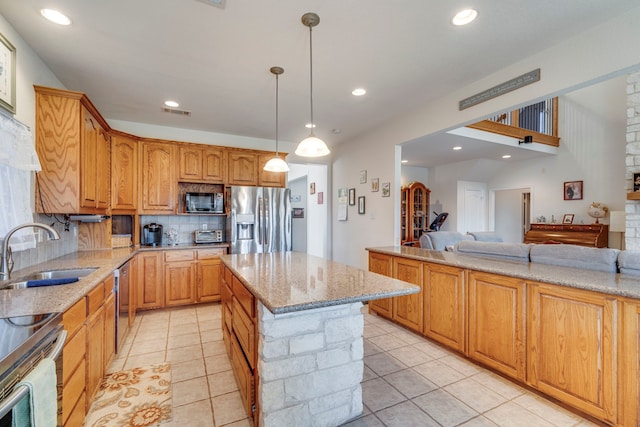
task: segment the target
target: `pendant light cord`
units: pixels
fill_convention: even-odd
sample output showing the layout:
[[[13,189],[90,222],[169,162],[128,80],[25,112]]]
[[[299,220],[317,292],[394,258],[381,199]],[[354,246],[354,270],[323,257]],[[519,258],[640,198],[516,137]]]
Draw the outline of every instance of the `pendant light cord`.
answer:
[[[311,135],[314,134],[313,130],[315,125],[313,115],[313,64],[312,57],[313,59],[312,46],[312,27],[310,24],[309,28],[310,36],[309,41],[310,39],[310,117]]]
[[[278,128],[279,116],[278,107],[279,103],[278,101],[279,95],[278,97],[279,91],[279,76],[280,75],[276,74],[276,106],[275,110],[276,114],[276,127],[275,131],[276,147],[276,157],[279,157],[278,152]]]

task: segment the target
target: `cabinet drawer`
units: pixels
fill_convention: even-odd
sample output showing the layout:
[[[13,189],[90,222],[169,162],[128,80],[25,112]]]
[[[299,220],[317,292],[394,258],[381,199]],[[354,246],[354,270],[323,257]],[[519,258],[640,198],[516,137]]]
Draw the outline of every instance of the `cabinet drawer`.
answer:
[[[86,306],[86,301],[84,297],[78,301],[71,307],[63,313],[62,321],[64,329],[66,330],[69,336],[73,336],[85,322],[86,318],[87,311]]]
[[[246,356],[251,367],[255,367],[255,355],[256,351],[255,346],[255,330],[253,322],[251,320],[240,306],[238,301],[234,296],[233,305],[233,313],[232,322],[233,330]]]
[[[237,278],[233,275],[233,279],[232,290],[233,294],[240,304],[244,309],[250,318],[255,318],[255,311],[254,309],[255,305],[253,296]]]
[[[233,275],[231,271],[228,267],[225,266],[224,269],[224,280],[230,288],[232,285],[232,281]]]
[[[86,397],[86,393],[83,392],[77,402],[75,406],[68,415],[68,419],[62,424],[66,427],[76,427],[82,425],[84,421],[85,415]]]
[[[219,258],[220,255],[226,253],[226,249],[221,247],[222,248],[217,248],[203,249],[197,250],[196,253],[197,259],[202,260]]]
[[[179,261],[187,261],[194,260],[194,251],[190,250],[175,250],[173,251],[164,251],[164,257],[166,262]]]
[[[90,316],[94,313],[103,305],[105,298],[105,284],[106,283],[102,282],[87,294],[87,315]]]
[[[224,324],[228,330],[232,330],[232,312],[230,304],[225,302],[222,305]]]
[[[64,386],[68,383],[70,377],[76,368],[85,357],[86,341],[86,328],[83,327],[65,344],[62,356],[63,376],[62,381]]]
[[[84,416],[85,405],[83,397],[85,394],[85,363],[83,358],[81,363],[70,378],[67,384],[63,386],[62,401],[62,415],[63,423],[65,423],[72,413],[75,413],[77,404],[82,404],[82,411]]]
[[[242,400],[246,411],[249,416],[252,416],[253,394],[253,374],[246,362],[237,340],[231,337],[231,362],[236,379],[239,387]]]

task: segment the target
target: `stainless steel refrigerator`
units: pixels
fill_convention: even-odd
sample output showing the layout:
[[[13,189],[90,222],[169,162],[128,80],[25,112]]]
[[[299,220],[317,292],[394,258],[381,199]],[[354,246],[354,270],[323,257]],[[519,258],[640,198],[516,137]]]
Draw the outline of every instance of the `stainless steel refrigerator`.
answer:
[[[291,251],[292,246],[291,223],[292,217],[290,195],[290,190],[283,188],[232,186],[228,194],[230,207],[226,223],[226,235],[230,243],[230,253],[258,253]]]

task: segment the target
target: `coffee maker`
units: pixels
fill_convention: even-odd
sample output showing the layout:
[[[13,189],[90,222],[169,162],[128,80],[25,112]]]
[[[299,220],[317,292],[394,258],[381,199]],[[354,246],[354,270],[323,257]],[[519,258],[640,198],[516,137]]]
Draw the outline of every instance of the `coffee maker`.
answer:
[[[141,244],[145,246],[158,246],[162,244],[163,226],[156,223],[145,224],[142,230],[142,240]]]

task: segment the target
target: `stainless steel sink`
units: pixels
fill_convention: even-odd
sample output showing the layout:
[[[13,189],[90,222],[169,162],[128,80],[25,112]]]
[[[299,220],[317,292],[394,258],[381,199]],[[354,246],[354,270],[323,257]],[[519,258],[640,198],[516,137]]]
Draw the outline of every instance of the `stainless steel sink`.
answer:
[[[97,267],[91,267],[89,268],[67,269],[56,270],[52,270],[37,272],[22,278],[23,281],[36,280],[56,279],[73,278],[78,278],[86,276],[92,273],[98,269]]]

